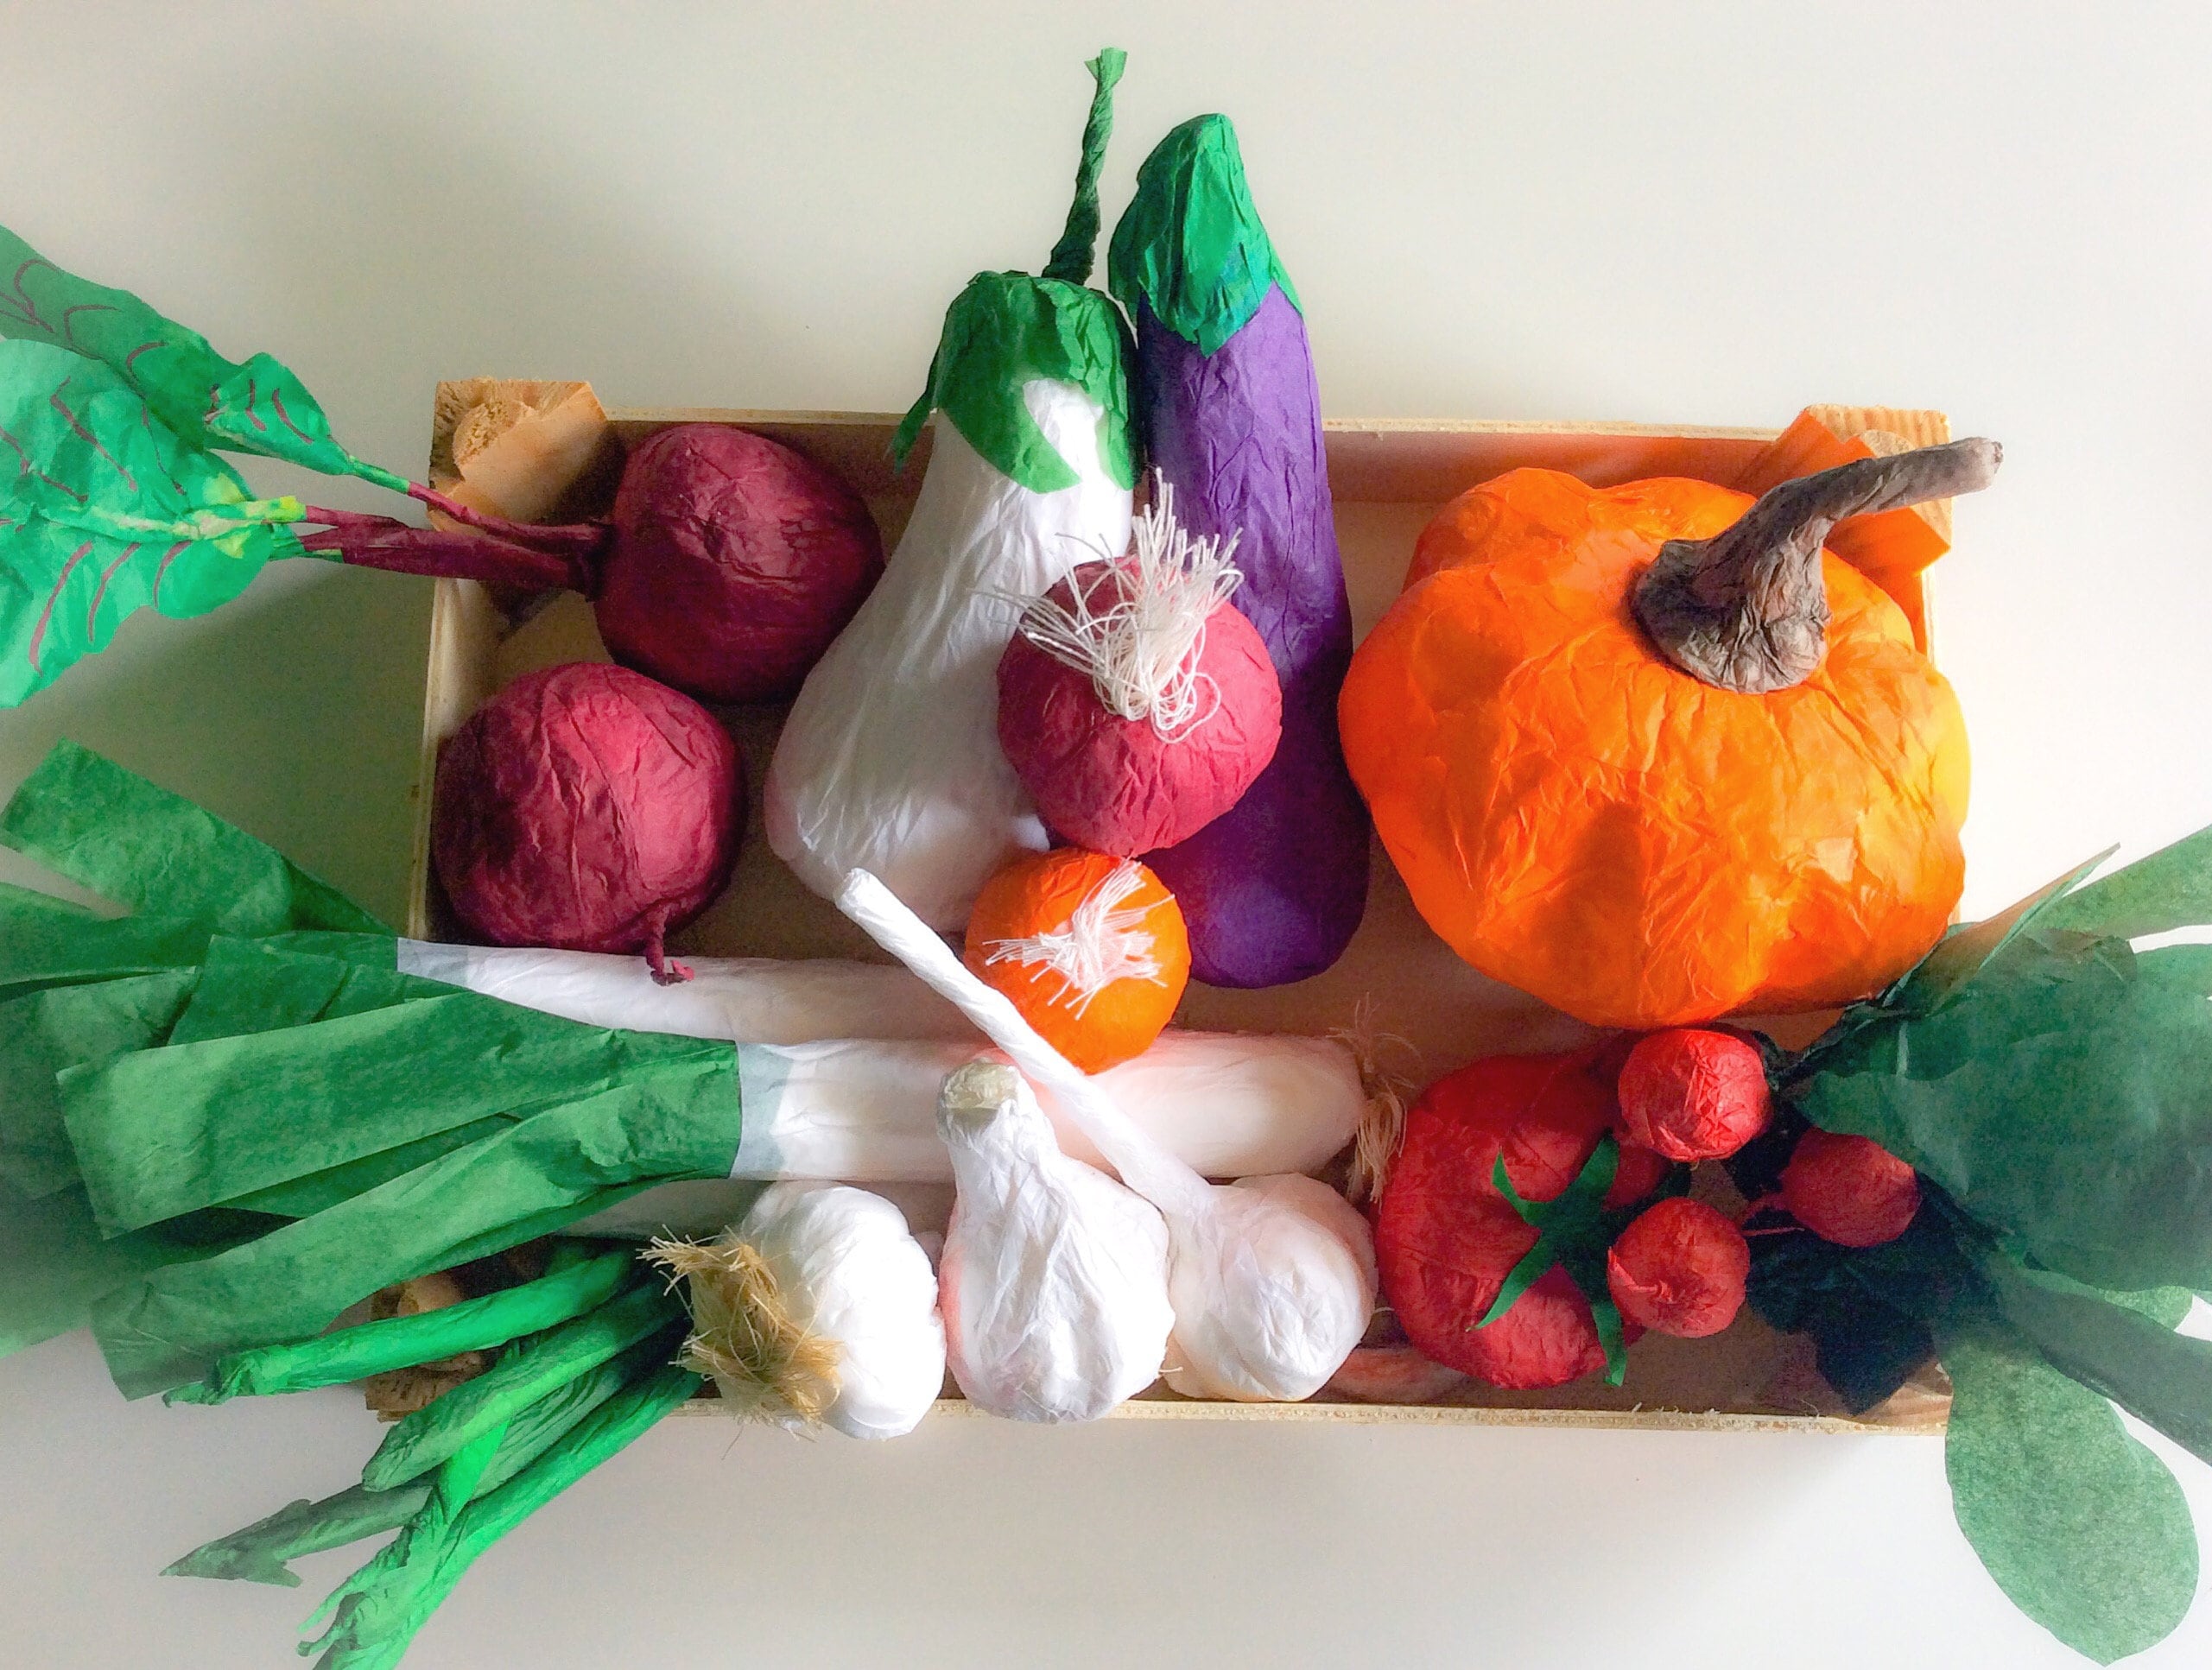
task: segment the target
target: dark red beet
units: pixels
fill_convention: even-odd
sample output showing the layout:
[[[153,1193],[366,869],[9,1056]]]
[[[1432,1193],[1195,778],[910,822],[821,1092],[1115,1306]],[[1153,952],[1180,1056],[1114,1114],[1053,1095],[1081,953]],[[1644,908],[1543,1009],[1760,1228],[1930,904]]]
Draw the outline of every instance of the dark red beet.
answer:
[[[1904,1234],[1921,1204],[1917,1178],[1911,1166],[1866,1137],[1812,1129],[1801,1136],[1780,1179],[1784,1203],[1800,1224],[1824,1239],[1846,1247],[1862,1248],[1882,1244]]]
[[[1635,1045],[1621,1070],[1618,1087],[1623,1128],[1628,1136],[1672,1160],[1689,1161],[1727,1157],[1765,1129],[1772,1117],[1772,1103],[1759,1051],[1742,1039],[1712,1029],[1672,1028],[1648,1034]]]
[[[1705,1338],[1727,1328],[1743,1303],[1749,1266],[1748,1245],[1738,1227],[1714,1207],[1683,1196],[1659,1201],[1630,1224],[1608,1251],[1607,1287],[1623,1318],[1656,1332],[1687,1338]]]
[[[744,832],[744,780],[737,746],[704,707],[639,674],[603,663],[574,662],[524,676],[485,705],[446,743],[440,756],[433,826],[433,863],[453,908],[469,931],[494,944],[646,954],[657,979],[688,977],[664,958],[663,937],[700,913],[726,883]]]
[[[1107,705],[1087,673],[1062,661],[1017,630],[999,661],[998,728],[1003,749],[1047,825],[1067,842],[1114,856],[1133,857],[1181,842],[1231,808],[1272,759],[1281,734],[1282,700],[1275,667],[1257,629],[1232,604],[1221,603],[1207,614],[1196,655],[1195,718],[1164,735],[1150,717],[1124,718]],[[1046,595],[1063,610],[1074,604],[1078,585],[1089,611],[1103,614],[1125,596],[1125,564],[1094,562],[1080,566]]]
[[[1414,1345],[1429,1359],[1507,1389],[1531,1389],[1562,1384],[1606,1366],[1588,1302],[1563,1268],[1543,1275],[1497,1322],[1477,1327],[1513,1266],[1534,1246],[1537,1233],[1493,1187],[1493,1167],[1502,1152],[1508,1178],[1525,1200],[1547,1201],[1562,1193],[1587,1162],[1615,1113],[1611,1091],[1580,1054],[1489,1058],[1438,1080],[1409,1110],[1403,1143],[1376,1209],[1376,1244],[1382,1290]]]
[[[842,480],[791,449],[750,432],[724,425],[688,424],[657,432],[633,452],[625,465],[612,513],[613,537],[600,569],[594,607],[601,635],[616,660],[705,700],[749,702],[788,699],[859,607],[883,571],[880,536],[864,503]]]

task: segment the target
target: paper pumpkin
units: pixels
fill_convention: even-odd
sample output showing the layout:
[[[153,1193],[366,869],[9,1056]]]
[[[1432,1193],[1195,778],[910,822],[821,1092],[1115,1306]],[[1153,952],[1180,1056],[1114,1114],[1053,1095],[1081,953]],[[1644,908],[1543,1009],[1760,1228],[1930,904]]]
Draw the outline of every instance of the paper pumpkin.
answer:
[[[1233,807],[1273,757],[1281,731],[1282,699],[1274,666],[1258,632],[1229,600],[1238,585],[1234,539],[1191,538],[1175,522],[1173,487],[1161,482],[1153,503],[1136,522],[1134,551],[1123,560],[1082,564],[1026,608],[998,664],[997,726],[1000,744],[1047,825],[1061,838],[1096,851],[1132,857],[1187,838]]]
[[[1596,490],[1558,472],[1520,469],[1481,485],[1446,508],[1421,537],[1405,591],[1357,654],[1340,706],[1347,759],[1416,903],[1432,927],[1476,968],[1593,1024],[1648,1029],[1743,1011],[1787,1011],[1847,1003],[1893,980],[1940,936],[1961,889],[1968,752],[1957,703],[1883,592],[1821,550],[1824,532],[1842,516],[1973,490],[1988,480],[1999,454],[1991,442],[1963,441],[1855,464],[1783,484],[1759,501],[1702,482],[1663,479]]]
[[[1176,901],[1143,864],[1072,847],[1017,859],[985,884],[969,921],[964,959],[972,971],[1006,995],[1034,1028],[1084,1072],[1098,1072],[1144,1052],[1170,1020],[1188,982],[1191,953]]]

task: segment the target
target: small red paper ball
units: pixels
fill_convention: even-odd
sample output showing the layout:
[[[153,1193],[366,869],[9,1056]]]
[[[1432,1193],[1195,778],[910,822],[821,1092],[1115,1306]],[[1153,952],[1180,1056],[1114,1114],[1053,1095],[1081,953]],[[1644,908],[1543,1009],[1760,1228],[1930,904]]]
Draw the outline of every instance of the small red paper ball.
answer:
[[[1780,1179],[1784,1205],[1800,1224],[1827,1241],[1851,1248],[1873,1247],[1897,1239],[1910,1226],[1921,1204],[1917,1177],[1911,1167],[1868,1138],[1812,1129],[1801,1136]]]
[[[730,703],[789,699],[863,602],[884,570],[880,535],[863,501],[842,479],[789,447],[732,426],[697,422],[662,429],[633,451],[624,468],[612,514],[615,535],[600,575],[593,608],[601,635],[614,658],[696,698]]]
[[[1207,615],[1195,654],[1200,682],[1198,717],[1164,736],[1150,717],[1125,718],[1107,706],[1088,673],[1060,661],[1017,630],[998,663],[998,731],[1005,753],[1048,827],[1068,844],[1119,857],[1136,857],[1182,842],[1233,807],[1273,758],[1280,737],[1282,705],[1279,680],[1264,640],[1234,604],[1223,602]],[[1081,564],[1046,594],[1064,609],[1073,605],[1078,587],[1093,613],[1112,609],[1121,595],[1128,570],[1121,563]]]
[[[577,661],[519,679],[479,709],[442,747],[431,835],[434,869],[456,914],[472,933],[491,944],[617,952],[643,952],[664,977],[663,935],[698,915],[726,885],[742,838],[745,787],[737,746],[704,707],[640,674],[603,663]]]
[[[1382,1289],[1412,1344],[1429,1358],[1505,1389],[1524,1389],[1559,1385],[1605,1367],[1605,1358],[1588,1300],[1564,1270],[1555,1268],[1534,1284],[1496,1322],[1477,1327],[1515,1264],[1535,1243],[1538,1233],[1494,1187],[1493,1167],[1502,1154],[1508,1178],[1525,1200],[1551,1200],[1575,1180],[1605,1133],[1614,1111],[1613,1098],[1584,1055],[1494,1056],[1433,1083],[1409,1111],[1402,1145],[1376,1209],[1376,1245]]]
[[[1747,1243],[1736,1225],[1713,1207],[1683,1196],[1658,1202],[1629,1224],[1608,1252],[1607,1286],[1623,1317],[1653,1331],[1683,1338],[1702,1338],[1723,1331],[1732,1322],[1744,1300],[1750,1260]]]
[[[1727,1157],[1766,1128],[1772,1113],[1763,1060],[1754,1046],[1725,1033],[1697,1028],[1671,1028],[1650,1034],[1636,1043],[1621,1071],[1618,1091],[1625,1130],[1632,1138],[1674,1161],[1690,1161]]]

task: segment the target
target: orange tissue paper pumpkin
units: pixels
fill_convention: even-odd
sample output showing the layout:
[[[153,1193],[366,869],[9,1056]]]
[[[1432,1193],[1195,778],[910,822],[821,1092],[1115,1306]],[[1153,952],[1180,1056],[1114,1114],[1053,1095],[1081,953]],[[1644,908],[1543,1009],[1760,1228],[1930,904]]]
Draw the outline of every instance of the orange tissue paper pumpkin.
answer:
[[[1960,710],[1893,601],[1822,546],[1835,522],[1986,486],[2001,454],[1979,439],[1862,460],[1778,485],[1759,499],[1702,482],[1659,478],[1598,490],[1557,471],[1518,469],[1447,505],[1420,537],[1405,591],[1357,652],[1339,705],[1346,756],[1390,853],[1429,925],[1476,968],[1593,1024],[1645,1030],[1729,1015],[1829,1007],[1869,994],[1903,972],[1939,938],[1961,892],[1968,756]]]
[[[1147,1049],[1170,1020],[1188,983],[1191,954],[1185,923],[1175,897],[1145,866],[1133,860],[1065,847],[1017,859],[990,878],[979,895],[966,932],[964,960],[971,971],[1007,996],[1036,1030],[1078,1067],[1094,1073],[1131,1059]]]

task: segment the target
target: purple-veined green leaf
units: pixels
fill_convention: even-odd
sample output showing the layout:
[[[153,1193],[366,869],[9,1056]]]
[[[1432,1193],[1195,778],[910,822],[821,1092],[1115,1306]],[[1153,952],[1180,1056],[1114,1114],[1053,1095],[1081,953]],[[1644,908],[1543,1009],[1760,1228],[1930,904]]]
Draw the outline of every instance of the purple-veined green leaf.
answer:
[[[0,227],[0,336],[49,344],[105,364],[150,405],[155,415],[180,436],[203,446],[276,458],[324,473],[358,476],[398,491],[407,491],[406,479],[354,457],[335,441],[320,405],[290,370],[266,353],[256,353],[242,364],[223,357],[198,333],[167,318],[130,293],[91,282],[57,267],[4,227]]]
[[[16,705],[79,660],[107,646],[122,619],[143,606],[179,619],[206,612],[239,595],[268,560],[303,554],[288,524],[304,513],[295,498],[257,500],[230,465],[176,434],[138,394],[104,365],[46,344],[0,341],[0,705]]]

